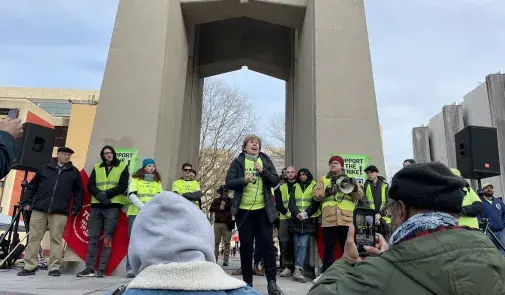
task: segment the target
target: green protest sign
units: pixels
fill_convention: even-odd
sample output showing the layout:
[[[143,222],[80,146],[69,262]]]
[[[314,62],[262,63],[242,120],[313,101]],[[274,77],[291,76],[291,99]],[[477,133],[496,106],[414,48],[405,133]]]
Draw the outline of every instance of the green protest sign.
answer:
[[[129,170],[130,176],[134,173],[135,173],[138,168],[138,163],[139,159],[138,158],[138,154],[137,150],[131,149],[127,149],[120,148],[116,149],[116,155],[119,161],[130,163],[129,164]]]
[[[352,177],[362,184],[364,183],[367,178],[365,171],[364,171],[368,165],[369,160],[369,156],[356,154],[338,154],[340,156],[344,159],[344,169],[346,174],[350,177]],[[337,154],[332,154],[332,156],[337,155]]]

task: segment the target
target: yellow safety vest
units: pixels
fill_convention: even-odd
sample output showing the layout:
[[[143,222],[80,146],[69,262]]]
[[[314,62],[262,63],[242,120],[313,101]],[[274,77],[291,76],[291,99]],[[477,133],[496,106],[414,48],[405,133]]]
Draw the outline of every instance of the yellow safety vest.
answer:
[[[322,209],[323,209],[328,206],[336,206],[343,210],[354,210],[355,208],[355,204],[351,196],[347,194],[344,195],[342,192],[338,191],[337,194],[330,196],[325,197],[322,203]],[[326,178],[328,177],[324,176],[321,179],[324,185],[325,189],[331,185],[331,178]]]
[[[136,194],[140,201],[144,204],[148,202],[157,194],[162,191],[162,186],[161,182],[157,181],[148,181],[138,178],[134,178],[130,180],[129,192],[137,192]],[[140,211],[135,205],[130,203],[128,207],[127,216],[134,216],[138,215],[139,211]]]
[[[291,213],[289,210],[289,201],[290,197],[288,189],[288,185],[289,184],[285,183],[279,187],[281,194],[283,204],[286,209],[288,209],[287,214],[285,215],[281,213],[279,213],[279,219],[282,220],[286,220],[291,218]]]
[[[94,166],[96,185],[98,189],[102,191],[106,191],[115,187],[118,185],[121,175],[128,165],[124,162],[120,162],[119,166],[114,166],[109,173],[107,177],[105,165],[101,167],[102,163],[98,163]],[[128,204],[128,200],[124,194],[119,194],[111,198],[111,203],[120,204],[124,205]],[[91,203],[101,203],[93,195],[92,197]]]
[[[299,183],[296,183],[294,186],[296,205],[297,207],[300,211],[305,211],[305,209],[311,206],[313,198],[312,194],[314,186],[316,185],[316,181],[312,180],[312,181],[308,186],[303,193]],[[318,217],[322,214],[320,208],[310,217]]]
[[[466,187],[463,190],[465,191],[465,195],[463,201],[462,206],[467,206],[472,204],[477,201],[481,202],[480,198],[478,196],[473,189],[468,190]],[[460,216],[458,221],[460,226],[467,226],[472,228],[479,229],[479,226],[477,217],[464,216]]]
[[[182,196],[183,194],[196,192],[201,190],[199,183],[195,180],[191,180],[187,181],[183,179],[179,179],[175,181],[174,182],[172,186],[172,192],[176,192]],[[194,200],[196,201],[190,201],[193,203],[199,208],[199,204],[198,200]]]
[[[369,182],[365,182],[365,197],[369,204],[369,209],[371,209],[375,210],[375,204],[372,192],[370,183]],[[381,189],[381,200],[382,204],[380,210],[384,209],[385,206],[387,202],[387,198],[386,193],[387,184],[382,182]],[[391,222],[391,218],[387,216],[382,216],[382,217],[389,225]]]

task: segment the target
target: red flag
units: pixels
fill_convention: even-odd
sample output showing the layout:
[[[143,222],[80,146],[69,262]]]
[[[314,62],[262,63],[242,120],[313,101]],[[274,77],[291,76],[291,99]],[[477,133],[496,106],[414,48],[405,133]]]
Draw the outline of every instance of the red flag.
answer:
[[[87,252],[89,238],[87,226],[91,207],[91,195],[87,189],[89,177],[85,171],[81,169],[81,176],[84,189],[82,208],[80,212],[77,216],[69,216],[65,228],[63,236],[67,243],[78,256],[85,260]],[[112,250],[106,271],[106,275],[110,275],[118,266],[127,254],[129,241],[128,234],[128,220],[126,215],[122,212],[120,212],[117,227],[112,242]],[[102,244],[100,242],[99,253],[101,253]],[[100,240],[101,242],[103,239],[103,233]],[[98,255],[97,266],[100,255]]]

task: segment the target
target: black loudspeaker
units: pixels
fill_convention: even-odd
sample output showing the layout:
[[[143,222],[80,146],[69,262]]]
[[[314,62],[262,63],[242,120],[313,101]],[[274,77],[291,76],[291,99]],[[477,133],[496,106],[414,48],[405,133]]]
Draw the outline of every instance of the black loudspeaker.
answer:
[[[45,127],[32,123],[24,123],[22,136],[18,138],[17,143],[19,147],[19,152],[14,159],[12,169],[36,172],[41,166],[52,161],[52,156],[55,138],[55,130],[51,128]]]
[[[500,175],[500,166],[498,145],[497,132],[496,128],[476,126],[468,126],[455,134],[455,140],[457,164],[458,170],[460,170],[462,176],[468,179],[482,179]]]

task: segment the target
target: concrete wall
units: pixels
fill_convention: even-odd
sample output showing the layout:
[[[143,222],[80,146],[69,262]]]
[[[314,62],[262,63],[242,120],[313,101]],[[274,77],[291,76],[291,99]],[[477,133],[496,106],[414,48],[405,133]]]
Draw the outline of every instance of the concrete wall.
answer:
[[[429,127],[415,127],[412,132],[412,136],[413,142],[412,141],[413,148],[413,152],[414,158],[417,163],[422,163],[431,162],[430,140],[429,133]]]
[[[78,104],[73,104],[70,117],[70,121],[67,135],[66,146],[72,148],[75,152],[72,156],[72,163],[80,170],[85,167],[87,151],[92,131],[93,123],[97,109],[96,105]]]
[[[314,54],[315,62],[315,99],[317,173],[319,177],[328,170],[328,159],[332,153],[357,153],[369,155],[371,159],[371,164],[377,165],[380,171],[385,171],[383,155],[375,94],[370,52],[363,0],[349,1],[318,0],[314,2],[315,26]]]
[[[430,120],[429,128],[430,152],[431,161],[439,161],[451,167],[457,167],[455,142],[454,141],[456,133],[465,127],[471,125],[497,128],[498,141],[499,145],[498,149],[502,174],[500,176],[484,179],[483,182],[491,182],[495,187],[496,196],[505,196],[505,152],[503,147],[505,147],[505,75],[501,74],[494,74],[486,77],[486,81],[464,96],[464,102],[460,105],[456,105],[444,106],[442,112],[438,114]],[[417,161],[417,156],[425,156],[426,152],[420,152],[426,149],[426,140],[420,138],[423,136],[419,133],[426,132],[424,127],[417,127],[413,129],[413,142],[414,152]],[[476,181],[471,181],[472,186],[476,187]]]

